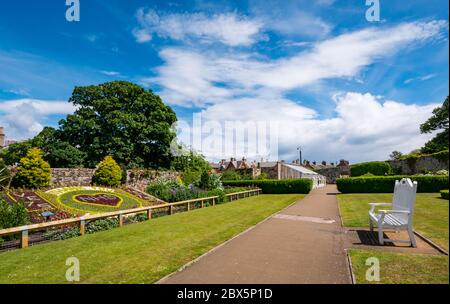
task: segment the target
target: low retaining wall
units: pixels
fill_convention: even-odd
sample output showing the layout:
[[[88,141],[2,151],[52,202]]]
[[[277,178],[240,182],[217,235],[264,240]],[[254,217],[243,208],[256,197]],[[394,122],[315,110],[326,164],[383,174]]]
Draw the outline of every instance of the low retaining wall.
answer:
[[[427,155],[419,157],[400,160],[392,160],[388,161],[388,162],[396,174],[414,174],[431,172],[435,172],[441,170],[449,170],[449,161],[448,156],[438,157],[431,155]]]
[[[95,169],[83,168],[51,168],[51,185],[54,187],[80,186],[90,186],[92,179]]]
[[[83,186],[90,186],[95,169],[87,168],[51,168],[51,186],[54,187]],[[141,191],[145,191],[149,183],[158,180],[174,180],[179,176],[179,172],[169,171],[161,171],[141,169],[135,169],[133,170],[127,170],[127,174],[126,185],[137,189]]]

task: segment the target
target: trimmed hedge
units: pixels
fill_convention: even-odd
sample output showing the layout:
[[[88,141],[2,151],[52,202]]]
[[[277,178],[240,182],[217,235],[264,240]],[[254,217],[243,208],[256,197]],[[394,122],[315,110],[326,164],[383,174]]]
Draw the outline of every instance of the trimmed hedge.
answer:
[[[364,175],[368,173],[370,173],[376,176],[383,176],[390,173],[392,169],[389,163],[382,161],[374,161],[372,162],[368,162],[351,165],[350,172],[350,173],[352,177],[356,177]]]
[[[440,192],[440,190],[447,189],[449,184],[449,176],[425,176],[421,175],[409,176],[400,175],[398,176],[386,176],[364,177],[359,177],[341,178],[337,179],[337,184],[338,190],[342,193],[393,193],[394,190],[395,180],[399,180],[403,178],[409,178],[414,181],[418,181],[418,187],[417,192],[430,193]]]
[[[441,197],[441,198],[449,200],[449,190],[442,190],[440,191]]]
[[[293,193],[304,194],[308,194],[312,189],[313,183],[311,179],[299,178],[301,179],[270,180],[243,180],[227,181],[223,181],[224,186],[242,187],[246,187],[250,186],[257,187],[262,189],[263,194],[289,194]]]

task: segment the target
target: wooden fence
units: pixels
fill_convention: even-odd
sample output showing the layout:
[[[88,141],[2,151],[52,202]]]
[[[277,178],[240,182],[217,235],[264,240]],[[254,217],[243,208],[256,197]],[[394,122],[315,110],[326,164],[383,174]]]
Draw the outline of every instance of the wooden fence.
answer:
[[[146,213],[149,221],[152,217],[152,211],[158,209],[167,209],[170,216],[176,212],[174,207],[186,205],[186,211],[190,211],[193,205],[200,203],[200,208],[204,208],[206,204],[214,206],[220,197],[218,196],[211,196],[213,197],[208,197],[183,201],[172,203],[167,203],[151,206],[118,211],[92,215],[88,215],[79,217],[60,220],[11,228],[4,229],[0,230],[0,237],[9,235],[20,234],[21,238],[20,245],[22,249],[29,246],[29,232],[78,223],[81,235],[85,235],[85,227],[87,222],[94,220],[114,217],[118,217],[120,227],[123,226],[123,222],[124,216],[133,214]],[[261,194],[262,190],[260,188],[241,192],[226,194],[225,196],[231,201],[237,200],[243,198]]]

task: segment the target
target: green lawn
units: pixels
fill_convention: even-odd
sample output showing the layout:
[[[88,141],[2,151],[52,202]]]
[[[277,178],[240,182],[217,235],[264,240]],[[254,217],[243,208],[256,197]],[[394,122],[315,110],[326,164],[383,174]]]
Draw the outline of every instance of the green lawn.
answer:
[[[441,198],[439,193],[418,193],[416,201],[413,226],[415,230],[421,233],[435,242],[444,248],[448,250],[449,246],[449,201]],[[391,202],[392,198],[392,194],[381,194],[371,193],[369,194],[342,194],[338,195],[338,199],[342,217],[344,222],[344,226],[349,227],[368,227],[368,211],[370,208],[368,203],[373,202]]]
[[[229,203],[163,217],[144,222],[63,241],[58,241],[0,254],[0,283],[66,283],[65,273],[68,268],[65,264],[66,259],[73,256],[78,258],[80,262],[81,283],[151,283],[170,273],[214,247],[303,197],[303,195],[291,194],[287,195],[264,195],[252,197]]]
[[[363,250],[357,250],[353,249],[348,251],[351,258],[353,270],[355,275],[357,284],[367,284],[371,283],[386,284],[449,284],[448,256],[440,255],[428,255],[408,254]],[[375,257],[379,259],[380,265],[380,282],[370,282],[366,280],[366,272],[370,266],[366,266],[366,260],[371,257]]]

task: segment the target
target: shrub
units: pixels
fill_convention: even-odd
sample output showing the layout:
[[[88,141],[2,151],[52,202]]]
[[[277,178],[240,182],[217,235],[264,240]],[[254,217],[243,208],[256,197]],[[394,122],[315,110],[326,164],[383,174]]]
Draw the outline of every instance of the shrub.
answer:
[[[81,235],[80,233],[80,229],[78,228],[69,228],[69,229],[62,231],[59,229],[49,230],[44,233],[43,236],[46,240],[54,240],[52,241],[60,240],[64,240],[79,236]]]
[[[368,162],[356,164],[352,165],[350,171],[351,176],[354,177],[361,176],[368,173],[378,176],[381,176],[389,174],[392,170],[390,165],[386,162],[380,161],[376,161],[372,162]]]
[[[100,219],[90,222],[86,224],[86,233],[90,234],[95,232],[109,230],[115,228],[119,226],[119,222],[117,218],[108,218],[104,219]]]
[[[97,185],[108,186],[114,187],[120,185],[122,178],[122,170],[115,160],[110,156],[106,156],[102,162],[100,162],[94,174],[93,179],[93,183]]]
[[[404,178],[409,178],[418,182],[418,187],[417,192],[427,193],[439,192],[440,190],[448,188],[449,178],[448,176],[427,176],[421,175],[407,176],[400,175],[396,176],[388,176],[366,177],[361,177],[341,178],[337,179],[337,184],[338,190],[342,193],[393,193],[394,189],[395,181]]]
[[[4,199],[0,198],[0,229],[2,229],[21,226],[25,225],[29,223],[29,219],[27,211],[23,204],[19,203],[11,204],[7,203]],[[15,236],[7,236],[3,238],[8,240],[16,238]],[[0,237],[0,242],[2,242],[2,237]]]
[[[445,199],[449,200],[449,190],[441,190],[440,193],[442,198]]]
[[[29,222],[28,214],[26,209],[22,203],[18,203],[10,204],[4,200],[5,199],[0,198],[0,229],[22,226],[28,224]]]
[[[27,153],[25,157],[20,160],[19,167],[17,168],[17,172],[14,178],[14,185],[19,187],[30,188],[35,189],[48,186],[51,180],[51,172],[50,165],[42,159],[43,154],[41,150],[37,148],[31,148]]]
[[[241,187],[248,186],[252,186],[261,188],[264,194],[280,194],[297,193],[306,194],[310,192],[312,188],[313,184],[311,179],[302,179],[269,180],[248,180],[228,181],[224,181],[225,186]]]

